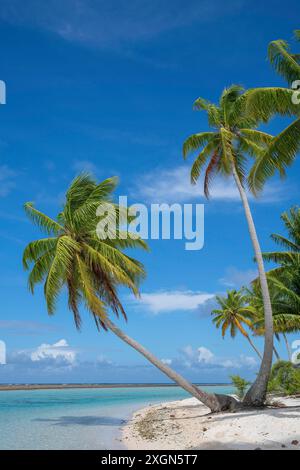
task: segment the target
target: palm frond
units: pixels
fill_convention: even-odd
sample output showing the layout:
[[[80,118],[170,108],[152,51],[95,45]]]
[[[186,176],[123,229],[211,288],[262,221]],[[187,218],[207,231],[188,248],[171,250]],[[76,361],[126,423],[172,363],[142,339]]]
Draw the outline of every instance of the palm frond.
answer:
[[[279,114],[283,116],[294,116],[299,114],[299,106],[295,105],[292,99],[294,91],[288,88],[276,87],[267,87],[263,88],[256,88],[247,90],[244,95],[246,102],[247,113],[254,118],[262,122],[268,122],[274,115]]]
[[[34,293],[35,285],[44,281],[47,276],[52,263],[55,256],[55,251],[51,250],[43,253],[40,257],[36,259],[31,271],[28,277],[28,286],[31,293]]]
[[[183,145],[183,157],[186,158],[189,153],[199,150],[202,147],[208,143],[214,138],[217,137],[217,133],[211,132],[202,132],[204,133],[200,133],[192,135],[186,139]]]
[[[293,162],[300,148],[300,118],[292,123],[273,139],[267,151],[256,160],[250,172],[248,180],[250,186],[254,192],[260,191],[263,187],[267,179],[271,177],[277,171],[283,173],[286,167],[290,166]]]
[[[214,152],[214,153],[218,151],[218,145],[219,141],[213,140],[209,143],[205,147],[199,154],[196,158],[192,166],[191,171],[191,183],[195,185],[200,175],[202,167],[206,164],[207,160],[212,153]]]
[[[288,263],[293,261],[294,257],[293,252],[292,254],[289,250],[288,252],[265,252],[263,253],[263,257],[265,261],[272,261],[276,263]]]
[[[287,238],[278,234],[271,234],[271,239],[277,244],[283,247],[293,251],[299,251],[300,253],[300,246]]]
[[[254,129],[246,129],[242,128],[239,130],[239,134],[243,137],[250,141],[259,146],[269,146],[272,141],[274,137],[270,134]]]
[[[200,97],[194,103],[193,108],[196,110],[203,110],[207,112],[209,125],[216,128],[222,124],[222,120],[221,111],[217,106],[204,99]]]
[[[210,186],[212,178],[215,175],[218,164],[218,161],[220,157],[218,153],[218,151],[215,151],[211,158],[206,170],[204,180],[204,193],[206,198],[209,199],[210,195]]]
[[[36,262],[40,256],[47,252],[50,252],[55,250],[57,243],[57,238],[53,237],[49,238],[39,239],[29,243],[25,248],[23,254],[23,265],[24,269],[28,270],[31,262]]]
[[[34,208],[33,202],[28,202],[24,204],[24,209],[29,219],[43,231],[50,235],[58,235],[64,231],[64,228],[57,222],[43,213]]]
[[[53,314],[55,310],[57,300],[62,287],[66,282],[67,277],[72,276],[73,262],[74,258],[80,250],[79,244],[69,236],[63,236],[58,239],[54,258],[49,269],[44,288],[48,311],[49,314]]]
[[[291,54],[289,46],[287,42],[283,40],[275,40],[270,43],[268,50],[268,56],[271,63],[277,72],[278,73],[287,80],[288,83],[291,83],[295,80],[299,79],[300,75],[300,66]]]
[[[93,316],[96,322],[96,325],[99,326],[99,321],[105,324],[105,320],[107,315],[105,305],[99,298],[94,287],[92,278],[88,268],[85,263],[78,254],[76,256],[78,267],[79,279],[81,291],[87,307]]]

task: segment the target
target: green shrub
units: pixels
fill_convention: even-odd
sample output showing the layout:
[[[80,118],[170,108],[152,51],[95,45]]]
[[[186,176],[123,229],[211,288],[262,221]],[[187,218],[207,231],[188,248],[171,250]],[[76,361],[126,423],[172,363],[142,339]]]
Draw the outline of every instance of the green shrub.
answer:
[[[242,400],[244,397],[247,389],[250,384],[251,383],[247,381],[241,377],[237,375],[231,375],[230,378],[231,379],[236,391],[238,398]]]
[[[291,395],[300,393],[300,369],[295,367],[291,362],[283,361],[279,361],[273,365],[270,377],[268,388],[268,392],[274,392],[281,393],[285,395]]]

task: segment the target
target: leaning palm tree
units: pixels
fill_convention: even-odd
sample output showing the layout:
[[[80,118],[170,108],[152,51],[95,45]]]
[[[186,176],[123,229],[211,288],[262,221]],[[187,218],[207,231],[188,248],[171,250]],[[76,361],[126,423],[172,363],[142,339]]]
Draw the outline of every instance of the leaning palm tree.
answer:
[[[195,102],[194,107],[198,110],[204,110],[208,116],[208,122],[212,130],[195,134],[189,137],[183,145],[183,154],[185,158],[190,152],[199,152],[191,168],[191,180],[194,185],[197,181],[202,169],[206,166],[204,178],[204,193],[208,199],[210,186],[214,175],[219,174],[223,176],[233,176],[241,198],[245,213],[257,263],[264,304],[265,320],[265,344],[263,360],[256,380],[247,393],[245,403],[252,406],[262,406],[265,402],[268,380],[272,364],[273,348],[273,329],[272,310],[262,255],[245,188],[247,182],[246,175],[246,160],[249,155],[257,159],[262,158],[273,139],[271,135],[256,129],[260,121],[260,117],[256,118],[249,114],[247,107],[247,100],[249,92],[244,92],[242,87],[234,85],[223,91],[218,106],[199,97]]]
[[[206,405],[213,411],[219,411],[234,403],[231,397],[206,393],[190,383],[157,358],[141,345],[118,328],[111,319],[111,312],[117,316],[121,315],[126,318],[126,314],[118,295],[118,286],[128,287],[136,296],[138,292],[138,284],[145,274],[142,264],[122,251],[128,248],[147,248],[145,242],[128,232],[122,231],[118,221],[131,220],[128,211],[112,202],[112,194],[116,186],[116,178],[110,178],[98,184],[88,175],[80,175],[71,184],[66,194],[66,201],[62,210],[55,220],[36,209],[32,203],[25,203],[25,210],[31,221],[47,234],[46,238],[36,240],[28,244],[24,251],[23,262],[25,269],[31,269],[28,280],[30,290],[33,294],[36,284],[43,283],[47,308],[50,315],[55,313],[57,299],[63,287],[67,289],[69,308],[72,312],[76,327],[80,329],[81,323],[80,307],[82,303],[93,317],[98,329],[109,330],[141,354],[169,378]],[[107,225],[98,223],[104,218],[96,215],[107,213]],[[111,229],[111,221],[116,222],[116,226]]]
[[[251,306],[247,304],[247,298],[241,291],[232,290],[227,292],[227,297],[216,296],[216,300],[221,308],[212,310],[212,315],[214,316],[213,321],[217,328],[221,328],[223,339],[227,331],[229,328],[231,337],[234,338],[239,331],[247,340],[260,359],[262,359],[261,353],[257,349],[245,327],[252,329],[253,321],[255,317],[255,309]]]

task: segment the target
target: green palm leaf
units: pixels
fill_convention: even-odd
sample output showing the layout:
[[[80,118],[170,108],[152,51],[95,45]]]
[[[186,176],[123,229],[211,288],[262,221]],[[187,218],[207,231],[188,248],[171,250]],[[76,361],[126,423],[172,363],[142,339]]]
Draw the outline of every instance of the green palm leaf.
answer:
[[[208,143],[217,136],[217,134],[212,132],[205,132],[201,133],[195,134],[186,139],[186,140],[183,145],[183,155],[185,159],[189,153],[196,151]]]
[[[58,235],[64,231],[64,228],[57,222],[36,209],[34,207],[33,202],[29,202],[24,205],[24,209],[27,215],[33,223],[48,234],[51,235]]]
[[[299,79],[300,73],[300,65],[290,52],[289,46],[287,42],[282,40],[277,40],[271,42],[268,49],[268,56],[271,63],[279,74],[286,79],[288,83],[292,83],[295,80]],[[297,37],[297,30],[296,35]]]

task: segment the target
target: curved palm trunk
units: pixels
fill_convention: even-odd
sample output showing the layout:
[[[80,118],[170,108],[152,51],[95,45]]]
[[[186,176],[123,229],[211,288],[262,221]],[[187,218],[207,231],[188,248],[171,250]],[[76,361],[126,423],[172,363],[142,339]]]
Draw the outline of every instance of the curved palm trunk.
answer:
[[[108,318],[104,322],[107,328],[122,340],[132,347],[141,354],[149,361],[174,382],[200,401],[202,403],[208,407],[213,412],[219,412],[224,410],[233,409],[238,406],[238,402],[231,397],[224,395],[218,395],[206,393],[194,385],[189,382],[161,361],[136,341],[128,336],[122,331],[112,322]]]
[[[285,333],[283,333],[283,337],[286,345],[288,355],[288,359],[291,363],[292,361],[292,356],[290,347],[287,337]]]
[[[267,388],[269,378],[272,365],[273,349],[273,321],[272,310],[269,292],[262,254],[257,235],[249,204],[246,193],[242,185],[234,164],[232,166],[234,178],[239,191],[244,208],[250,234],[257,262],[264,307],[265,325],[265,339],[263,359],[261,365],[257,378],[248,391],[244,399],[244,403],[248,406],[263,406],[266,398]]]
[[[251,338],[247,335],[246,337],[248,341],[254,350],[261,360],[262,360],[262,356],[260,352],[256,347],[254,343],[252,342]]]

